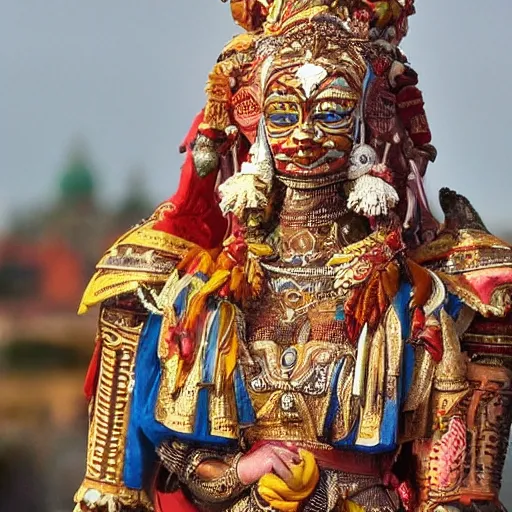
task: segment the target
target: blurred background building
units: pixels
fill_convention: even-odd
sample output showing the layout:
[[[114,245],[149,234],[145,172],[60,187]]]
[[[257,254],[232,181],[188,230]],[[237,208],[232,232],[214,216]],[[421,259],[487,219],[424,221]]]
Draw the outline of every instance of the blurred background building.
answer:
[[[76,311],[82,292],[93,271],[99,256],[121,233],[151,213],[153,205],[145,191],[143,172],[135,170],[127,175],[124,197],[113,203],[105,203],[98,198],[96,173],[84,146],[75,145],[70,151],[65,168],[57,174],[55,200],[35,209],[28,207],[13,212],[12,221],[0,239],[0,510],[16,512],[50,512],[70,510],[71,497],[82,476],[86,435],[86,413],[82,390],[82,384],[94,337],[96,319],[94,314],[78,318]]]
[[[86,437],[86,412],[81,387],[94,341],[95,313],[79,318],[75,314],[82,291],[100,255],[118,235],[151,212],[155,205],[172,194],[178,181],[181,158],[177,149],[195,114],[204,105],[204,82],[222,47],[237,30],[230,19],[228,6],[214,0],[169,0],[161,3],[133,0],[0,0],[0,349],[0,512],[71,512],[73,494],[83,475]],[[403,46],[418,73],[439,158],[427,173],[427,189],[435,210],[437,190],[442,186],[453,187],[470,198],[492,231],[512,242],[512,180],[509,136],[512,103],[509,99],[512,79],[509,26],[512,15],[511,0],[448,2],[444,0],[417,0],[417,12]],[[512,469],[508,464],[502,496],[504,503],[512,507]]]

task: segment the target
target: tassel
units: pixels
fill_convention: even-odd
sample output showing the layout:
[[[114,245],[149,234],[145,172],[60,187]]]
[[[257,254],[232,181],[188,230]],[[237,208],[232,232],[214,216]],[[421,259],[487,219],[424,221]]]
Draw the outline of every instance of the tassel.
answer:
[[[215,379],[216,393],[220,394],[224,391],[231,380],[237,365],[238,343],[237,331],[235,323],[236,321],[236,314],[234,306],[228,302],[224,302],[220,305],[219,332],[219,342],[215,374]]]
[[[226,283],[230,276],[230,272],[226,270],[217,270],[212,276],[204,285],[200,290],[193,298],[190,302],[187,311],[185,324],[184,326],[185,330],[192,330],[199,316],[204,309],[206,301],[210,295],[214,293]]]

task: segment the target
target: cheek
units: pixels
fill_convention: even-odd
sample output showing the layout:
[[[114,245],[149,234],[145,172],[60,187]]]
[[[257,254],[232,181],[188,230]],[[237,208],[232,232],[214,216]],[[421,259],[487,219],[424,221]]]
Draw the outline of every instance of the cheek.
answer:
[[[269,143],[270,148],[273,155],[279,154],[281,152],[283,145],[286,141],[287,139],[286,137],[280,138],[273,137],[269,137],[268,141]]]
[[[353,139],[350,135],[344,134],[336,135],[326,134],[323,140],[322,139],[322,144],[329,142],[332,149],[337,149],[335,150],[343,151],[347,153],[350,152],[353,146]]]

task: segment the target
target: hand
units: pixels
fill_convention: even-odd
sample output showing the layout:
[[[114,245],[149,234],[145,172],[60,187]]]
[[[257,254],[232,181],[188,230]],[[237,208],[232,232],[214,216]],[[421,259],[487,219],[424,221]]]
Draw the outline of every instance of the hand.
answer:
[[[278,476],[285,482],[293,482],[293,476],[290,468],[300,460],[296,452],[289,448],[267,444],[245,455],[239,460],[237,468],[238,476],[241,482],[245,485],[250,485],[258,481],[264,474],[274,474]]]
[[[320,476],[319,469],[313,454],[305,450],[299,450],[300,462],[291,466],[290,470],[292,474],[292,478],[286,482],[278,476],[274,474],[266,474],[258,481],[258,494],[275,509],[284,512],[296,512],[299,508],[301,503],[309,497],[314,491],[318,483]],[[360,512],[357,508],[354,512]]]

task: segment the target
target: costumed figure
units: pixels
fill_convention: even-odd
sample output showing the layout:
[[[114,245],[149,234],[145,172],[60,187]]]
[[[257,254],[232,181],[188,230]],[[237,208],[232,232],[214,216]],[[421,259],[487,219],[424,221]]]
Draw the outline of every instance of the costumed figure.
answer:
[[[91,408],[86,478],[75,496],[78,511],[265,511],[274,512],[502,510],[498,497],[511,420],[512,323],[509,315],[512,283],[512,248],[489,233],[467,200],[449,190],[440,191],[446,221],[439,225],[431,215],[422,184],[428,161],[435,159],[417,76],[398,46],[406,31],[414,0],[230,0],[233,17],[247,32],[234,38],[224,49],[209,78],[205,110],[199,114],[181,148],[185,158],[178,192],[150,217],[119,239],[100,261],[85,294],[79,312],[100,304],[96,347],[85,386]]]

